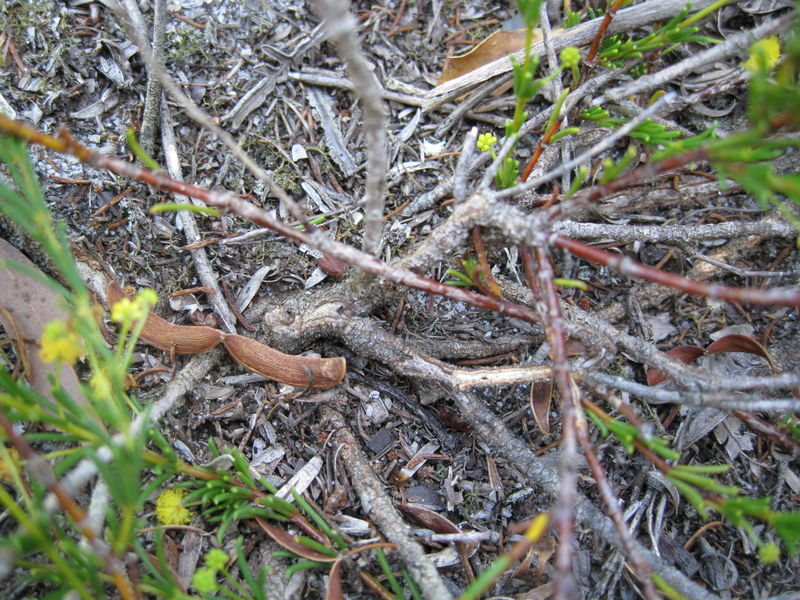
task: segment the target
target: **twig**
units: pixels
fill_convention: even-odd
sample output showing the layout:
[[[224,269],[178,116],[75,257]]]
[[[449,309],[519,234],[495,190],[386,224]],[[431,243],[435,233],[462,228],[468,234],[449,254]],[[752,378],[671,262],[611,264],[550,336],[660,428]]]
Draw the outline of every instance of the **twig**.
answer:
[[[590,71],[594,66],[595,61],[600,44],[616,13],[620,9],[625,0],[616,0],[605,13],[594,37],[585,61],[585,72]]]
[[[327,34],[335,43],[340,54],[348,65],[350,77],[354,85],[354,92],[359,98],[364,108],[364,123],[366,139],[367,169],[365,212],[363,240],[362,247],[365,252],[374,256],[379,254],[382,241],[382,229],[388,153],[386,138],[387,120],[386,109],[382,100],[383,90],[361,51],[356,35],[356,22],[349,10],[349,0],[322,0],[319,4],[324,13]]]
[[[556,504],[552,514],[559,540],[556,558],[557,576],[556,600],[565,600],[573,598],[577,592],[572,569],[574,529],[573,524],[577,474],[576,413],[578,400],[567,359],[563,320],[560,304],[553,282],[554,276],[548,253],[541,247],[533,249],[524,246],[520,251],[528,284],[542,302],[538,307],[544,325],[553,365],[553,375],[559,391],[561,415],[561,440],[559,458],[559,481]]]
[[[513,196],[538,187],[561,176],[564,172],[569,172],[583,164],[587,163],[590,159],[613,147],[618,140],[628,135],[633,129],[652,115],[660,111],[675,95],[674,93],[666,93],[646,109],[637,117],[632,119],[611,133],[600,142],[571,161],[562,165],[558,168],[538,178],[495,193],[495,198],[500,199]]]
[[[583,421],[577,429],[577,436],[597,488],[605,505],[607,513],[613,522],[621,542],[625,549],[625,553],[633,565],[634,572],[644,588],[644,595],[649,600],[657,600],[660,596],[656,593],[651,576],[651,569],[639,552],[637,547],[634,543],[631,533],[626,524],[621,510],[619,498],[614,492],[603,468],[595,452]]]
[[[766,217],[758,221],[731,221],[709,224],[673,225],[660,225],[656,226],[627,224],[623,225],[614,225],[606,223],[591,223],[563,220],[553,224],[552,228],[554,232],[571,238],[594,241],[611,240],[626,244],[637,240],[655,244],[676,244],[707,240],[713,240],[753,236],[766,239],[775,238],[795,238],[798,232],[789,224],[772,217]]]
[[[725,410],[733,410],[778,413],[784,413],[800,409],[800,399],[794,398],[763,398],[748,396],[734,396],[730,393],[722,393],[686,390],[678,391],[671,391],[661,388],[640,384],[618,376],[596,371],[584,371],[576,374],[579,378],[602,389],[606,386],[628,392],[653,404],[674,403],[692,406],[713,407]]]
[[[397,553],[406,566],[425,597],[431,600],[447,600],[452,597],[433,564],[425,554],[422,546],[409,535],[407,526],[391,500],[384,490],[384,485],[375,474],[370,463],[362,453],[356,439],[342,416],[337,412],[323,405],[323,418],[335,431],[333,438],[340,446],[340,455],[350,476],[351,483],[359,495],[364,513],[374,521],[388,541],[398,544]]]
[[[471,387],[500,385],[523,384],[539,381],[547,381],[552,379],[552,367],[541,365],[531,365],[518,367],[519,366],[476,369],[453,369],[449,373],[454,385],[460,389],[467,389]]]
[[[161,112],[159,109],[162,96],[162,88],[157,75],[149,66],[141,132],[139,141],[142,148],[148,155],[152,155],[154,151],[155,135],[160,119]],[[166,0],[154,0],[153,33],[152,51],[154,59],[159,65],[164,63],[165,28],[166,22]],[[138,11],[138,6],[133,0],[124,0],[129,12]],[[141,31],[142,37],[145,37],[145,32]]]
[[[436,87],[428,93],[428,100],[423,108],[426,112],[434,109],[449,100],[459,97],[478,85],[511,71],[511,64],[507,56],[495,61]],[[620,10],[609,28],[608,34],[623,33],[645,25],[672,17],[686,5],[685,0],[650,0],[631,7]],[[562,31],[552,37],[555,50],[560,50],[569,45],[580,46],[589,43],[596,33],[603,19],[602,17]],[[700,0],[692,4],[694,9],[701,9],[711,4],[716,0]],[[545,46],[541,42],[533,45],[531,53],[541,55]],[[524,50],[513,53],[518,62],[522,62]]]
[[[226,301],[220,289],[217,277],[204,248],[198,248],[190,251],[199,277],[204,286],[215,291],[207,296],[222,321],[222,325],[227,333],[236,333],[236,319]],[[166,102],[162,102],[161,119],[161,133],[167,171],[172,178],[178,181],[182,180],[180,161],[178,154],[170,112]],[[193,213],[187,210],[182,210],[177,213],[176,219],[186,238],[187,244],[196,244],[201,238]],[[175,193],[176,202],[190,204],[189,198]]]
[[[476,146],[476,142],[478,135],[478,131],[477,127],[472,127],[466,135],[462,146],[462,150],[457,163],[453,179],[453,191],[456,202],[460,203],[464,202],[467,196],[467,190],[469,171]]]
[[[557,247],[565,249],[587,260],[610,267],[621,274],[651,281],[699,296],[747,304],[800,306],[800,288],[773,288],[764,290],[756,288],[742,287],[729,287],[697,281],[638,263],[629,257],[610,253],[562,236],[555,235],[551,241]]]

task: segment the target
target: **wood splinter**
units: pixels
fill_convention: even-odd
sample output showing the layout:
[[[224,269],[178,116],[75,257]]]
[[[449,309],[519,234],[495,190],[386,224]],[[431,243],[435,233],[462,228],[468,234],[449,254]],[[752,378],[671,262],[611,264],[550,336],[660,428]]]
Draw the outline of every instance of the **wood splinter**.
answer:
[[[227,334],[220,330],[205,326],[185,326],[173,324],[150,311],[139,338],[152,346],[171,353],[194,354],[210,350],[222,342],[230,355],[242,366],[274,381],[299,387],[327,388],[339,384],[345,376],[346,364],[344,357],[318,358],[285,354],[251,338],[235,334]],[[109,308],[121,300],[129,297],[118,283],[111,281],[106,289]]]

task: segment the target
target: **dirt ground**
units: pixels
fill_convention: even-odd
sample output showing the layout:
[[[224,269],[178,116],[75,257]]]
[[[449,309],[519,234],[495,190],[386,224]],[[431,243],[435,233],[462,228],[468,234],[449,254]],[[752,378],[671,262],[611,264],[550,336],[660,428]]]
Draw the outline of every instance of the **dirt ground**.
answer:
[[[519,524],[554,506],[546,480],[556,471],[561,422],[557,393],[548,408],[549,432],[545,434],[531,412],[532,384],[514,380],[464,387],[457,397],[427,376],[425,369],[439,368],[455,380],[469,370],[549,364],[543,329],[524,320],[359,275],[353,267],[343,279],[321,269],[320,253],[232,215],[194,217],[197,233],[172,213],[152,216],[147,210],[170,195],[32,146],[31,152],[52,209],[65,223],[77,254],[103,264],[128,286],[155,288],[161,300],[155,312],[172,322],[234,328],[286,352],[346,357],[347,379],[331,391],[304,391],[250,374],[222,352],[212,352],[213,366],[161,423],[164,433],[185,460],[202,465],[210,458],[207,440],[241,449],[259,472],[280,486],[300,471],[307,476],[304,493],[356,542],[388,538],[391,522],[440,563],[443,586],[456,596],[468,581],[458,552],[434,534],[476,532],[468,561],[478,574],[521,533]],[[243,149],[334,239],[360,247],[366,160],[363,108],[349,88],[341,60],[309,4],[294,0],[169,0],[164,51],[166,70],[193,101],[240,142]],[[387,262],[409,260],[456,211],[450,182],[466,135],[473,125],[502,137],[503,122],[514,112],[510,91],[474,103],[459,97],[427,112],[420,109],[427,91],[435,86],[447,55],[465,52],[498,28],[517,29],[511,2],[354,3],[362,47],[387,95],[389,166],[382,255]],[[130,158],[124,131],[141,127],[148,71],[125,29],[103,2],[6,1],[0,12],[0,95],[17,116],[50,133],[65,125],[84,144],[110,155]],[[765,212],[735,184],[722,191],[705,164],[692,166],[605,199],[571,219],[560,232],[691,278],[739,286],[793,286],[800,281],[800,254],[787,232],[681,240],[614,239],[615,227],[754,223],[779,217]],[[589,282],[588,291],[560,288],[568,320],[609,337],[606,349],[576,343],[570,353],[577,370],[598,357],[600,372],[644,385],[647,367],[613,338],[621,334],[663,351],[688,344],[704,348],[725,334],[747,335],[763,343],[782,373],[800,370],[800,340],[797,308],[723,303],[631,279],[556,249],[552,254],[559,276]],[[746,534],[713,518],[705,523],[641,453],[631,453],[589,425],[590,435],[633,535],[641,545],[713,598],[765,598],[800,590],[797,558],[763,566]],[[681,450],[681,463],[731,464],[722,481],[757,497],[770,496],[774,510],[797,510],[800,493],[797,454],[717,409],[645,402],[630,392],[597,382],[582,384],[588,397],[616,415],[614,400],[626,401],[653,429]],[[195,123],[168,95],[167,104],[183,179],[201,186],[231,190],[293,224],[294,218],[215,136]],[[573,570],[582,598],[637,598],[642,594],[623,553],[610,544],[587,507],[575,524]],[[715,123],[723,135],[744,127],[746,91],[742,85],[660,118],[693,135]],[[505,573],[491,591],[496,597],[545,598],[553,591],[555,535],[536,546],[516,574]],[[531,304],[517,248],[501,231],[484,228],[489,262],[507,300]],[[785,13],[792,2],[734,2],[700,24],[702,34],[721,39]],[[141,344],[134,371],[142,401],[154,401],[191,360]],[[703,357],[697,368],[724,378],[770,374],[768,362],[748,353]],[[198,273],[199,252],[232,302],[244,307],[241,321],[228,324],[203,292],[174,297],[177,291],[205,285]],[[663,86],[685,96],[727,80],[743,54],[698,69]],[[289,582],[275,576],[274,597],[324,597],[323,572],[305,571]],[[245,534],[252,563],[284,565],[270,556],[275,544],[244,521],[228,535]],[[419,274],[444,282],[471,248],[460,242]],[[343,569],[344,590],[349,598],[373,597],[357,574],[370,561],[359,557]],[[651,73],[703,49],[694,42],[649,59],[644,66]],[[47,269],[38,252],[7,221],[0,221],[0,233]],[[598,509],[603,505],[590,473],[581,466],[577,490]],[[549,184],[509,201],[526,212],[554,190]],[[381,488],[372,499],[353,474],[369,464]],[[573,142],[574,155],[608,133],[584,126]],[[515,156],[525,165],[542,128],[522,139]],[[178,531],[169,534],[177,548],[196,548],[201,541]],[[30,597],[32,590],[13,581],[4,598]],[[783,172],[798,171],[797,154],[790,152],[779,160]],[[388,498],[399,513],[378,516],[378,498]],[[152,156],[165,165],[160,121]],[[544,152],[541,172],[560,164],[558,152]],[[551,103],[540,95],[527,110],[532,117]],[[744,397],[761,399],[783,394],[764,390]],[[552,25],[558,26],[561,2],[553,2]],[[152,23],[151,3],[141,1],[144,17]],[[479,429],[481,409],[495,418]],[[580,224],[600,226],[596,235],[580,229]],[[627,141],[604,155],[619,157]],[[574,10],[602,2],[571,2]],[[758,413],[775,424],[782,415]]]

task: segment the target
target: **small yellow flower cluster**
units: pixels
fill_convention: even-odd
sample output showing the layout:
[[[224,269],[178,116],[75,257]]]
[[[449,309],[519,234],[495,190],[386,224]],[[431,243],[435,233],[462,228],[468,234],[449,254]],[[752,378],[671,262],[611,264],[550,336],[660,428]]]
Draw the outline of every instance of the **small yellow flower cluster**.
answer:
[[[567,69],[571,69],[579,65],[581,58],[580,50],[578,48],[571,46],[567,46],[560,52],[560,61],[563,67]]]
[[[201,594],[211,594],[215,592],[219,589],[219,585],[217,581],[217,572],[209,567],[203,567],[195,571],[192,577],[192,585],[197,592]]]
[[[192,584],[196,591],[202,594],[208,594],[216,592],[219,588],[217,577],[218,572],[226,568],[229,558],[227,554],[222,549],[214,548],[207,553],[204,560],[206,566],[196,570],[192,577]]]
[[[78,334],[70,328],[64,321],[55,320],[45,324],[40,341],[39,356],[43,362],[48,363],[54,362],[73,364],[84,354],[85,350],[82,340]]]
[[[497,141],[497,137],[491,133],[487,132],[479,135],[476,144],[479,150],[483,152],[489,151],[492,147]]]
[[[757,73],[761,71],[769,71],[775,66],[780,56],[780,43],[778,37],[773,35],[758,41],[750,47],[749,56],[748,60],[743,63],[743,67],[751,73]]]
[[[216,571],[224,569],[229,561],[229,557],[227,553],[221,549],[217,548],[212,548],[206,555],[204,561],[206,566]]]
[[[150,308],[157,303],[158,298],[155,292],[151,289],[142,289],[133,300],[125,298],[116,303],[112,306],[111,317],[114,322],[131,324],[136,321],[146,318]]]
[[[191,521],[193,516],[191,512],[181,504],[184,494],[184,490],[179,488],[170,488],[161,493],[156,502],[156,515],[159,521],[165,525],[184,525]]]

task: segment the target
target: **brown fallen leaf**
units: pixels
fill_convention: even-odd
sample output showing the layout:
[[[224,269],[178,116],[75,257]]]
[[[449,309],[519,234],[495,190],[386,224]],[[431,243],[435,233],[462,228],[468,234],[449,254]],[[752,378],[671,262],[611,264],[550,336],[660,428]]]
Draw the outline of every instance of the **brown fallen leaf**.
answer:
[[[691,345],[678,346],[666,352],[670,356],[677,359],[686,364],[691,364],[701,356],[708,354],[716,354],[732,352],[741,352],[759,356],[767,360],[773,373],[777,372],[777,367],[766,349],[762,344],[752,337],[740,334],[727,334],[710,344],[706,349]],[[653,386],[663,381],[667,378],[658,369],[650,368],[647,373],[647,384]]]
[[[147,343],[162,350],[183,354],[195,354],[209,350],[222,342],[231,356],[241,365],[263,376],[278,382],[300,387],[328,388],[341,383],[346,371],[346,362],[343,357],[319,358],[284,354],[256,340],[235,334],[228,334],[207,326],[184,326],[172,324],[151,311],[139,337]],[[106,289],[109,307],[128,296],[117,282],[111,281]]]
[[[448,57],[445,61],[441,75],[436,84],[437,86],[470,72],[495,60],[524,48],[525,44],[525,28],[516,31],[500,30],[496,31],[465,54]],[[541,40],[541,32],[538,28],[534,33],[534,43]]]
[[[326,358],[319,358],[284,354],[251,338],[233,334],[223,334],[223,342],[229,353],[239,364],[270,379],[298,387],[328,388],[340,383],[345,376],[346,364],[344,357]]]
[[[743,352],[759,356],[767,360],[773,373],[777,372],[777,368],[771,357],[762,344],[752,337],[740,334],[728,334],[715,341],[706,348],[706,353],[711,354],[729,352]]]
[[[345,597],[342,590],[341,571],[341,566],[342,560],[336,560],[333,564],[330,570],[326,587],[326,600],[344,600]]]
[[[705,355],[705,350],[699,346],[689,345],[680,345],[666,352],[666,354],[686,364],[692,364],[698,357]],[[647,372],[647,383],[652,386],[664,381],[668,378],[662,372],[654,368],[650,368]]]
[[[27,257],[4,239],[0,239],[0,271],[3,277],[3,283],[0,287],[0,322],[5,329],[6,335],[14,341],[16,350],[25,368],[25,377],[32,388],[46,398],[53,400],[48,374],[55,374],[55,363],[44,363],[39,356],[39,341],[45,324],[54,320],[68,321],[69,315],[60,303],[60,298],[56,292],[45,284],[8,265],[8,263],[17,263],[32,271],[40,271]],[[58,379],[62,388],[74,399],[79,402],[85,402],[75,370],[69,365],[62,365]]]
[[[182,326],[171,323],[151,312],[140,334],[140,339],[159,349],[180,354],[195,354],[209,350],[219,344],[222,340],[222,331],[205,326]],[[129,297],[121,287],[114,280],[108,284],[107,293],[109,307],[123,299]]]
[[[550,432],[549,421],[549,412],[552,398],[553,384],[552,380],[547,381],[535,382],[531,385],[530,392],[530,401],[532,412],[538,427],[542,433],[546,434]]]

